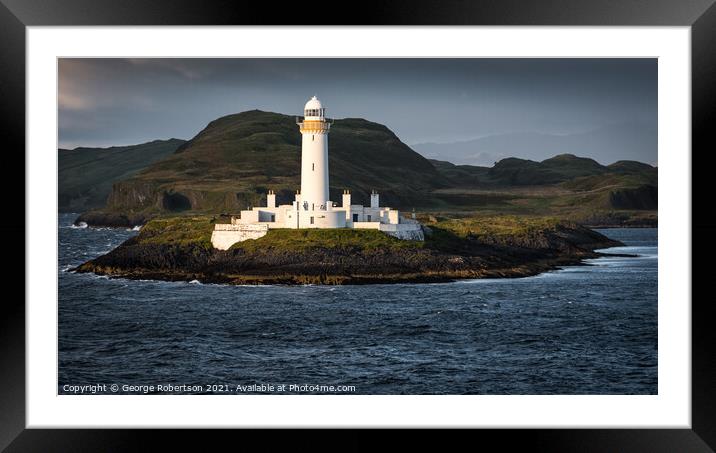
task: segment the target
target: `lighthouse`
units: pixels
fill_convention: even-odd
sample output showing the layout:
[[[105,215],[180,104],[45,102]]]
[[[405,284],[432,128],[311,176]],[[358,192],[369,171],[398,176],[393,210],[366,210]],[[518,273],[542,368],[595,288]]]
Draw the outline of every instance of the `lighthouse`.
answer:
[[[270,229],[333,229],[340,228],[377,230],[399,239],[408,240],[424,240],[421,225],[414,219],[407,219],[400,215],[399,211],[386,206],[381,207],[379,195],[376,190],[371,190],[369,207],[354,203],[350,190],[344,189],[342,197],[342,206],[337,206],[329,198],[328,135],[333,122],[325,117],[326,110],[318,98],[314,95],[304,106],[303,117],[296,119],[302,137],[301,146],[301,174],[300,191],[296,191],[295,200],[290,204],[279,204],[275,190],[269,188],[266,194],[266,206],[242,210],[240,216],[231,216],[230,223],[216,223],[211,240],[214,247],[221,250],[226,250],[236,243],[247,240],[258,239],[268,234]],[[284,194],[288,188],[283,187]]]
[[[301,185],[300,196],[301,204],[304,210],[315,211],[327,210],[329,205],[329,179],[328,156],[328,137],[331,123],[325,118],[325,109],[318,97],[314,96],[305,104],[303,120],[297,121],[302,137],[301,168]]]

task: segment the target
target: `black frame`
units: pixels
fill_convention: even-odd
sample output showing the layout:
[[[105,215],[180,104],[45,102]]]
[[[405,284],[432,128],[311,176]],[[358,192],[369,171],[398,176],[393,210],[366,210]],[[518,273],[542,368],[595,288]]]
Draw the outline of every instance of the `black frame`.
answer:
[[[716,149],[712,123],[716,123],[716,7],[713,0],[504,0],[498,1],[430,0],[400,0],[389,3],[372,0],[348,4],[350,12],[337,4],[307,8],[303,2],[276,3],[211,0],[0,0],[0,112],[2,119],[3,158],[8,168],[24,168],[25,126],[25,26],[53,25],[278,25],[311,24],[360,25],[526,25],[692,26],[692,150],[692,197],[692,240],[698,244],[698,257],[714,256],[713,234],[716,230],[716,215],[709,202],[709,188],[702,177],[697,184],[695,175],[707,172],[706,153]],[[713,308],[709,297],[692,297],[692,429],[671,429],[513,430],[481,430],[474,432],[481,442],[496,441],[505,446],[554,451],[645,451],[656,452],[713,451],[716,447],[716,343],[711,329]],[[13,294],[7,287],[0,315],[0,447],[12,451],[136,451],[150,448],[144,443],[150,436],[165,445],[179,443],[185,447],[193,432],[161,430],[63,430],[25,429],[25,315],[24,288]],[[19,186],[25,188],[24,171],[7,172],[1,180],[11,201],[6,208],[12,217],[1,222],[4,238],[24,236],[25,203],[17,195]],[[267,446],[276,446],[276,438],[257,433],[241,433],[239,438],[233,431],[202,431],[202,446],[210,445],[216,437],[224,437],[235,445],[257,439]],[[25,261],[20,241],[5,242],[5,262],[15,259],[10,268],[14,278],[5,278],[6,285],[18,287]],[[360,433],[348,433],[339,444],[322,443],[332,449],[372,448],[376,443],[362,440]],[[694,276],[706,276],[710,268],[692,259],[692,295],[707,286]],[[304,432],[294,432],[285,438],[292,447],[317,444],[304,444]],[[411,432],[410,440],[423,442],[423,432]],[[400,446],[404,447],[408,436],[401,436]],[[706,208],[697,213],[695,208],[702,205]],[[16,260],[23,255],[22,266]],[[390,446],[384,439],[381,446]]]

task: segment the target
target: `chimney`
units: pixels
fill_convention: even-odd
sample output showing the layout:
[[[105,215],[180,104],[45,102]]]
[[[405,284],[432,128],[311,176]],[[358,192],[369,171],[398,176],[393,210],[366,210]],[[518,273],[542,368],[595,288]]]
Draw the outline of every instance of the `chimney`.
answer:
[[[379,195],[374,189],[371,194],[370,203],[371,208],[378,208],[379,206]]]
[[[276,206],[276,196],[273,190],[269,190],[267,196],[267,207],[270,208],[275,208]]]
[[[342,200],[342,207],[346,208],[350,208],[351,204],[351,195],[349,190],[345,190],[343,191]]]

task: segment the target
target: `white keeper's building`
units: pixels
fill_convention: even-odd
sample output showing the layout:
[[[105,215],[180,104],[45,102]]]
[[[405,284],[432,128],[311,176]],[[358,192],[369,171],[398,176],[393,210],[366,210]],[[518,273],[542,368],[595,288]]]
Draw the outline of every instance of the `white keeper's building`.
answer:
[[[329,198],[328,137],[332,121],[325,117],[325,109],[315,95],[305,105],[303,119],[296,120],[302,135],[301,177],[301,188],[292,204],[276,205],[276,194],[270,189],[267,195],[267,206],[241,211],[240,217],[231,217],[231,224],[216,224],[212,237],[212,243],[215,248],[225,250],[235,243],[240,241],[262,237],[272,228],[340,228],[375,229],[400,239],[413,240],[424,240],[421,225],[413,218],[407,219],[400,215],[399,210],[379,206],[379,194],[374,191],[371,195],[370,206],[352,204],[350,191],[345,190],[342,196],[342,203],[340,207]]]

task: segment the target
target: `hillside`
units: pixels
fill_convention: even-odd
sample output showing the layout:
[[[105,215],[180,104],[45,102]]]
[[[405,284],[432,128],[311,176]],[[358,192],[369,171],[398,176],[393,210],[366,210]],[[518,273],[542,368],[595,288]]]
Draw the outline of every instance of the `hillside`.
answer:
[[[485,185],[489,180],[488,175],[491,168],[469,165],[458,165],[445,161],[430,159],[431,164],[446,178],[449,180],[451,186],[463,186],[467,187]]]
[[[301,138],[293,116],[254,110],[220,118],[212,122],[196,136],[178,148],[174,154],[150,165],[138,174],[116,184],[108,200],[106,212],[119,213],[132,217],[143,216],[150,217],[159,213],[190,211],[197,212],[235,212],[264,202],[267,189],[274,189],[279,203],[290,203],[300,184],[300,150]],[[385,126],[361,119],[340,119],[333,124],[329,140],[330,189],[333,200],[339,201],[343,189],[350,188],[357,203],[368,203],[370,190],[379,190],[386,205],[413,206],[429,200],[432,189],[447,186],[447,180],[425,159],[403,143]]]
[[[598,175],[608,172],[608,169],[591,159],[579,157],[569,154],[563,154],[538,162],[515,158],[507,158],[498,162],[489,170],[488,174],[495,183],[507,185],[543,185],[559,183],[573,179],[577,177]]]
[[[105,148],[76,148],[71,150],[63,149],[58,149],[58,204],[60,212],[82,212],[87,210],[100,208],[104,206],[112,189],[112,183],[129,178],[153,163],[174,153],[185,140],[173,139],[167,140],[157,140],[137,145]]]
[[[502,159],[491,168],[467,165],[455,165],[448,162],[431,160],[436,169],[449,181],[450,187],[434,191],[433,195],[448,205],[439,214],[454,216],[466,211],[479,211],[484,214],[506,214],[555,215],[591,225],[655,225],[658,205],[658,171],[656,167],[633,161],[620,161],[608,166],[603,166],[591,159],[564,154],[539,162],[515,158]]]

